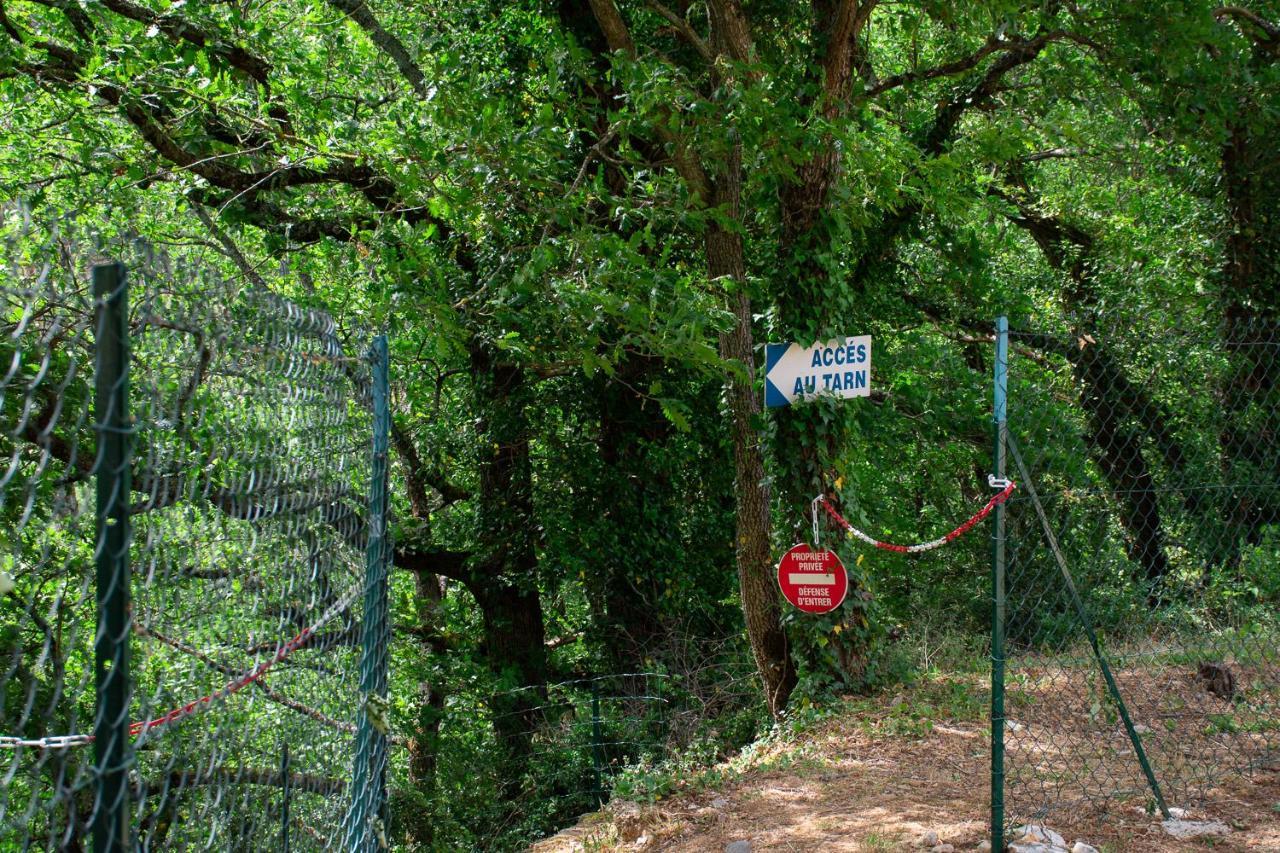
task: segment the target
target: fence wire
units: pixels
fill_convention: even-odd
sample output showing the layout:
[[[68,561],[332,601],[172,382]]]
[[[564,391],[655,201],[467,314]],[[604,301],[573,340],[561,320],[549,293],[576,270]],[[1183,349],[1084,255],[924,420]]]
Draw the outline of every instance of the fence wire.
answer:
[[[1019,485],[1007,509],[1005,808],[1010,823],[1040,822],[1141,806],[1158,815],[1166,807],[1209,808],[1234,781],[1280,763],[1280,389],[1280,328],[1256,321],[1158,334],[1126,327],[1067,335],[1023,330],[1010,332],[1006,474]]]
[[[332,318],[217,272],[219,267],[198,256],[166,256],[122,239],[103,244],[51,233],[41,238],[10,214],[0,288],[0,666],[0,849],[83,849],[93,833],[100,849],[326,849],[338,847],[353,800],[353,744],[367,703],[361,701],[361,629],[369,532],[371,397],[368,361],[344,348]],[[109,335],[104,303],[124,299],[128,376],[95,387],[95,360]],[[103,559],[114,557],[132,573],[128,582],[104,584]],[[93,272],[102,295],[92,293],[88,268],[106,256],[125,263]],[[112,439],[122,437],[130,454],[112,471]],[[369,847],[373,830],[354,829],[354,838]],[[95,666],[95,643],[115,656]],[[97,534],[95,504],[106,517]]]
[[[393,829],[398,838],[409,832],[427,849],[526,850],[532,842],[555,833],[617,796],[628,799],[653,797],[650,785],[667,778],[674,758],[712,761],[737,725],[745,742],[759,723],[756,681],[748,667],[706,666],[698,672],[647,671],[581,674],[574,678],[511,689],[461,690],[449,697],[437,719],[437,734],[429,744],[421,737],[409,749],[431,750],[433,797],[421,798],[421,789],[400,788]]]

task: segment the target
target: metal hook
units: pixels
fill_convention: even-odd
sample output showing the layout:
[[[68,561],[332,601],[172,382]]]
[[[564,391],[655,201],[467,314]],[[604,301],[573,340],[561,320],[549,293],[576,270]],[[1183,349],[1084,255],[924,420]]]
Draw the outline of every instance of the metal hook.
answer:
[[[824,498],[823,494],[819,493],[811,502],[812,529],[813,537],[813,546],[816,551],[820,544],[820,537],[818,509],[818,505]]]

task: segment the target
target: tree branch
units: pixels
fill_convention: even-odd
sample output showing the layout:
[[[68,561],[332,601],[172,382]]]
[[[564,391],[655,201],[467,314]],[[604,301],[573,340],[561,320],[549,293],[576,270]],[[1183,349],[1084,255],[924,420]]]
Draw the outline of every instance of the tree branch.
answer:
[[[364,0],[328,0],[329,5],[350,17],[368,36],[371,42],[390,58],[404,78],[418,95],[426,97],[428,89],[424,73],[413,59],[404,45],[397,37],[385,29],[371,11]]]
[[[210,234],[219,242],[227,256],[249,281],[263,290],[269,290],[265,281],[255,268],[251,265],[238,246],[212,219],[203,205],[196,198],[189,198],[192,209]]]
[[[984,107],[997,92],[1004,77],[1013,70],[1034,60],[1049,43],[1062,39],[1077,40],[1075,36],[1061,31],[1043,32],[1034,38],[1009,43],[1005,53],[990,67],[979,82],[939,107],[933,123],[921,138],[920,147],[925,156],[936,157],[943,152],[953,137],[963,115],[971,109]],[[850,278],[858,288],[863,286],[871,270],[896,253],[896,241],[907,229],[922,209],[921,201],[911,200],[888,215],[880,224],[868,245],[881,248],[862,254]]]
[[[864,14],[860,9],[857,0],[840,0],[831,27],[823,61],[824,78],[823,83],[824,94],[828,110],[847,99],[852,71],[852,63],[860,24],[870,12],[869,7]],[[874,0],[868,0],[867,7],[874,6]]]
[[[213,669],[233,678],[241,676],[243,672],[221,662],[207,654],[179,640],[170,637],[146,626],[142,618],[134,618],[134,629],[140,635],[152,638],[173,649],[196,659]],[[357,729],[353,724],[335,719],[314,708],[280,694],[259,678],[252,682],[263,694],[266,698],[273,702],[317,721],[330,728],[353,734]],[[276,649],[274,645],[269,650]]]
[[[432,508],[426,492],[428,486],[438,492],[445,505],[468,499],[471,495],[468,491],[452,484],[441,472],[431,470],[424,464],[412,438],[404,428],[393,419],[391,430],[392,443],[405,466],[408,492],[413,513],[416,517],[425,520],[429,518]]]
[[[91,37],[94,27],[90,18],[75,0],[32,0],[32,1],[48,7],[57,9],[63,13],[81,38],[87,40]],[[16,33],[8,23],[3,9],[0,9],[0,18],[6,21],[5,26],[12,36]]]
[[[711,183],[696,154],[679,136],[669,129],[664,119],[655,123],[655,129],[661,140],[671,146],[673,167],[685,182],[691,193],[701,205],[706,205],[711,197]],[[611,52],[624,54],[629,60],[635,60],[637,56],[635,45],[625,21],[613,0],[589,0],[589,5]],[[664,113],[663,119],[669,117]]]
[[[200,48],[207,54],[220,58],[230,66],[240,71],[264,87],[268,87],[268,77],[272,69],[271,64],[263,58],[252,53],[244,47],[230,43],[222,34],[213,33],[169,11],[160,14],[126,0],[100,0],[101,5],[117,14],[141,24],[153,26],[174,40],[186,42]]]
[[[440,575],[467,584],[471,583],[473,576],[467,564],[471,557],[471,553],[445,550],[418,550],[410,548],[398,548],[395,553],[394,566],[417,574],[424,573]]]
[[[934,123],[924,138],[922,148],[931,155],[940,154],[952,136],[963,114],[970,109],[985,105],[998,91],[1003,78],[1011,71],[1034,60],[1051,42],[1064,41],[1092,44],[1089,40],[1067,31],[1058,30],[1042,33],[1030,39],[1002,43],[1003,55],[993,63],[979,83],[962,95],[944,104],[937,112]]]
[[[589,0],[589,4],[611,52],[624,54],[633,61],[636,57],[635,45],[625,21],[613,0]]]
[[[925,69],[916,70],[895,75],[866,87],[862,97],[873,98],[887,91],[919,81],[960,74],[973,69],[986,57],[1004,48],[1008,44],[993,33],[979,49],[968,55],[955,60]]]
[[[657,0],[647,0],[647,5],[669,22],[682,39],[687,43],[710,65],[714,64],[715,58],[711,50],[686,20]]]
[[[1249,23],[1262,31],[1267,36],[1265,40],[1254,39],[1263,42],[1273,48],[1280,45],[1280,26],[1266,20],[1256,13],[1238,6],[1225,6],[1213,11],[1214,18],[1220,21],[1229,18]]]
[[[352,239],[351,226],[332,219],[298,220],[279,206],[257,199],[262,193],[289,188],[323,184],[347,186],[362,195],[372,207],[409,224],[433,224],[439,239],[446,242],[455,236],[452,228],[422,206],[407,205],[399,198],[398,189],[390,179],[351,157],[319,169],[301,165],[276,166],[266,171],[245,171],[228,164],[225,157],[188,150],[166,129],[154,96],[132,97],[116,85],[94,84],[98,99],[119,108],[148,145],[165,160],[205,179],[213,186],[231,193],[219,206],[236,203],[257,226],[277,232],[287,230],[298,242],[313,242],[325,236],[343,240]],[[87,61],[70,48],[51,42],[38,42],[30,45],[44,51],[53,61],[42,63],[17,63],[16,68],[32,77],[48,79],[67,87],[77,83]],[[464,270],[473,271],[475,264],[471,249],[463,240],[456,260]]]

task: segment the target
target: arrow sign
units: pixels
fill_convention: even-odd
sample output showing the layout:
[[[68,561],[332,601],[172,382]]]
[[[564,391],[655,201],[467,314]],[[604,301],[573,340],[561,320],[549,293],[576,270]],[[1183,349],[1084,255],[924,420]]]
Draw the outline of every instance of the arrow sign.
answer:
[[[765,407],[785,406],[823,394],[841,397],[861,397],[870,395],[871,335],[832,339],[805,347],[795,343],[766,345],[765,383]]]

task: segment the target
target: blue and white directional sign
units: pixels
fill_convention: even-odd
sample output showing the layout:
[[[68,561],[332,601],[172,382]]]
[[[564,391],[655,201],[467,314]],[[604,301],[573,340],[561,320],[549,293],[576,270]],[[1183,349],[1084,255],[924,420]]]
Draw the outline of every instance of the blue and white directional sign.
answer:
[[[824,394],[840,397],[861,397],[870,395],[871,336],[856,336],[836,339],[803,347],[796,343],[766,345],[765,383],[765,406],[770,407],[785,406]]]

